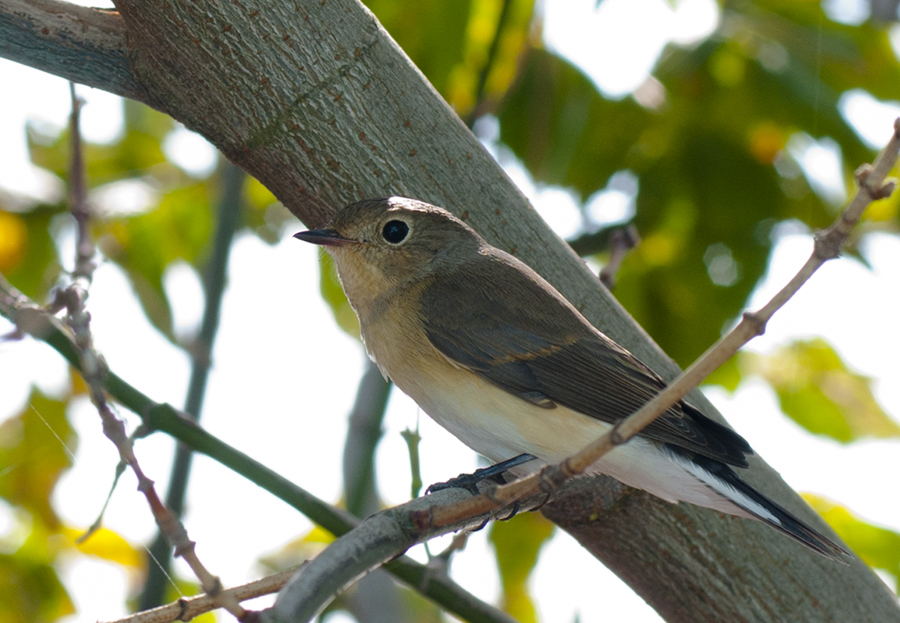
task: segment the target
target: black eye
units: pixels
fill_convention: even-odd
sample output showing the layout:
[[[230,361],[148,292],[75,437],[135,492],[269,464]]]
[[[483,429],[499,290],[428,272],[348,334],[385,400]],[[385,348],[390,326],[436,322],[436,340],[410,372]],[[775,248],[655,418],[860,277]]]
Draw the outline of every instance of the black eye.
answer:
[[[383,228],[382,233],[383,238],[388,242],[392,244],[399,244],[406,238],[409,232],[409,227],[405,222],[398,220],[391,220],[386,223]]]

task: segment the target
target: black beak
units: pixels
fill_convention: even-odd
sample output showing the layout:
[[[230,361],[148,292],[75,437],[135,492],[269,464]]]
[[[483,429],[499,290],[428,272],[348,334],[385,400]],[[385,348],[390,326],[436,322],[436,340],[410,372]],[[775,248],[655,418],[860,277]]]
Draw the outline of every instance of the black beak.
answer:
[[[303,241],[324,246],[345,246],[358,243],[357,241],[345,238],[339,234],[336,230],[330,229],[321,229],[319,230],[310,230],[297,233],[294,237]]]

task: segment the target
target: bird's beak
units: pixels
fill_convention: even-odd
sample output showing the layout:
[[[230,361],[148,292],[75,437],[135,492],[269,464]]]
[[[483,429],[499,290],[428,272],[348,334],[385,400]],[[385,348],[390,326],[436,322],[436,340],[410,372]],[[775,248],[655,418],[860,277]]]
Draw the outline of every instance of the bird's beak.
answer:
[[[303,231],[294,235],[295,238],[311,243],[324,246],[344,246],[358,244],[358,241],[346,238],[340,235],[336,230],[329,229],[313,230]]]

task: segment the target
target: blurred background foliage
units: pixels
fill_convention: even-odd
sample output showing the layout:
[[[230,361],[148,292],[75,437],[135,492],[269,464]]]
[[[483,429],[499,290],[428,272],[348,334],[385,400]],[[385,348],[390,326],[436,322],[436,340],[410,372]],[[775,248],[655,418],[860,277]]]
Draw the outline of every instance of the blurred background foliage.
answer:
[[[854,25],[834,21],[818,2],[723,1],[719,26],[711,36],[689,46],[667,45],[648,80],[631,95],[615,99],[605,96],[581,69],[543,45],[541,16],[532,0],[495,0],[409,3],[392,0],[368,0],[367,5],[437,89],[478,132],[486,118],[498,128],[497,143],[517,158],[537,184],[559,186],[573,193],[582,207],[581,227],[570,242],[580,255],[606,261],[611,229],[633,223],[642,239],[621,266],[615,295],[652,337],[682,366],[689,364],[735,321],[766,270],[779,225],[790,222],[812,230],[831,223],[844,198],[818,186],[803,165],[801,146],[827,140],[841,159],[838,186],[853,188],[852,170],[875,154],[842,113],[841,98],[849,91],[863,91],[880,100],[900,100],[900,67],[888,34],[897,14],[882,22],[873,17]],[[92,226],[104,258],[122,267],[150,322],[171,341],[189,349],[172,330],[172,306],[163,287],[163,274],[176,262],[185,262],[201,273],[210,254],[224,167],[189,173],[165,157],[164,142],[178,129],[170,118],[133,102],[125,102],[125,131],[109,144],[87,144],[85,154],[91,198],[99,216]],[[53,568],[61,553],[77,548],[71,529],[60,524],[52,505],[53,485],[72,460],[35,417],[54,418],[53,430],[67,432],[65,402],[82,391],[74,379],[71,393],[59,401],[34,393],[31,406],[0,425],[0,496],[13,507],[20,525],[15,542],[0,549],[0,622],[52,621],[73,608]],[[867,437],[897,437],[900,427],[875,401],[867,379],[849,369],[825,340],[792,343],[771,356],[739,354],[709,380],[732,391],[749,378],[764,379],[775,391],[785,414],[812,433],[848,443]],[[55,239],[68,213],[64,197],[50,204],[25,200],[0,191],[0,272],[30,297],[45,302],[63,273]],[[526,582],[553,527],[534,513],[491,528],[506,609],[523,621],[536,620]],[[867,562],[900,581],[900,535],[868,524],[835,502],[809,496],[808,500]],[[289,215],[258,182],[246,181],[241,226],[269,242],[276,241]],[[69,133],[29,127],[30,154],[34,162],[62,180],[67,180]],[[106,557],[141,573],[146,564],[131,545],[111,534],[100,534],[84,545],[85,555]],[[322,264],[322,291],[343,329],[355,335],[356,324],[328,262]],[[874,231],[897,233],[897,196],[871,209],[854,242]],[[590,207],[603,192],[624,192],[632,209],[616,222],[597,222]],[[436,612],[421,600],[407,599],[409,620],[435,620]],[[315,532],[298,542],[306,547],[322,540]],[[32,594],[33,601],[12,598]]]

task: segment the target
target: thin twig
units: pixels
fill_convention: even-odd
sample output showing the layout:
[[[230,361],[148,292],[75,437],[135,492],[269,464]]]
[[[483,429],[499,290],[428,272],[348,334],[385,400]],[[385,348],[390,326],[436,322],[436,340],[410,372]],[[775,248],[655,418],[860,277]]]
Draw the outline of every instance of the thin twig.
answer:
[[[240,223],[242,189],[245,178],[244,172],[234,164],[226,162],[221,176],[223,183],[218,209],[217,223],[211,256],[207,264],[203,282],[205,307],[200,330],[190,350],[191,358],[191,373],[184,409],[189,416],[199,421],[211,366],[211,357],[217,332],[226,281],[226,273],[232,241]],[[151,566],[140,599],[139,606],[142,610],[155,607],[163,603],[165,588],[168,582],[167,572],[171,559],[171,550],[164,534],[160,532],[150,547],[150,557],[158,563]],[[192,450],[183,444],[177,444],[165,504],[178,518],[183,515],[184,503],[191,467]]]
[[[108,623],[171,623],[175,621],[189,621],[200,615],[214,610],[219,607],[216,600],[205,594],[193,597],[180,599],[175,602],[149,610],[144,610],[123,618]],[[297,571],[297,568],[291,568],[248,583],[222,591],[240,602],[275,593],[281,589]]]
[[[893,136],[872,165],[863,165],[857,172],[858,190],[852,200],[831,227],[817,234],[812,255],[796,276],[759,311],[745,314],[738,325],[709,349],[659,394],[638,411],[620,422],[605,434],[576,454],[527,477],[499,487],[487,494],[466,500],[455,507],[438,508],[427,514],[421,513],[413,519],[415,524],[433,527],[454,524],[464,517],[479,516],[541,491],[551,493],[569,479],[584,472],[588,467],[614,448],[628,441],[687,394],[749,341],[764,332],[767,323],[774,313],[784,305],[823,263],[838,256],[842,245],[870,202],[889,196],[897,186],[895,181],[885,181],[888,173],[895,167],[900,151],[900,118],[895,123]]]
[[[486,97],[485,92],[488,79],[493,69],[512,4],[512,0],[503,0],[503,2],[485,63],[480,71],[474,99],[474,104],[465,121],[467,126],[471,128],[476,119],[483,114],[483,110]]]
[[[176,553],[188,563],[200,581],[203,590],[239,619],[246,614],[238,602],[222,593],[221,581],[207,570],[196,555],[194,542],[190,540],[183,525],[165,506],[157,495],[153,481],[142,471],[122,421],[116,416],[106,398],[105,387],[106,365],[93,347],[89,316],[85,306],[95,266],[93,259],[95,249],[90,236],[90,212],[88,203],[79,123],[81,104],[71,84],[72,113],[70,119],[71,144],[70,171],[70,209],[76,222],[76,255],[72,281],[67,287],[57,290],[51,309],[67,309],[66,322],[74,336],[82,373],[90,389],[91,398],[100,416],[104,434],[117,448],[121,460],[131,468],[138,480],[138,489],[145,497],[155,520],[175,548]]]
[[[330,505],[208,433],[172,406],[154,401],[109,370],[105,377],[105,388],[115,400],[141,417],[145,426],[154,431],[161,431],[203,453],[257,485],[302,513],[315,523],[338,536],[349,533],[360,522],[347,512]],[[433,573],[429,568],[402,555],[385,566],[387,571],[438,604],[446,611],[468,621],[498,622],[507,620],[506,615],[470,594],[446,576]],[[81,366],[78,350],[72,337],[56,318],[16,289],[0,273],[0,314],[15,324],[17,329],[49,344],[77,369]],[[446,490],[429,497],[429,503],[445,502],[455,494],[469,495],[459,490]]]
[[[622,263],[628,252],[640,243],[640,237],[636,227],[632,222],[622,227],[616,228],[612,233],[610,239],[610,248],[611,246],[610,258],[606,265],[601,269],[599,276],[600,280],[609,290],[614,290],[616,283],[616,276],[620,268]]]

